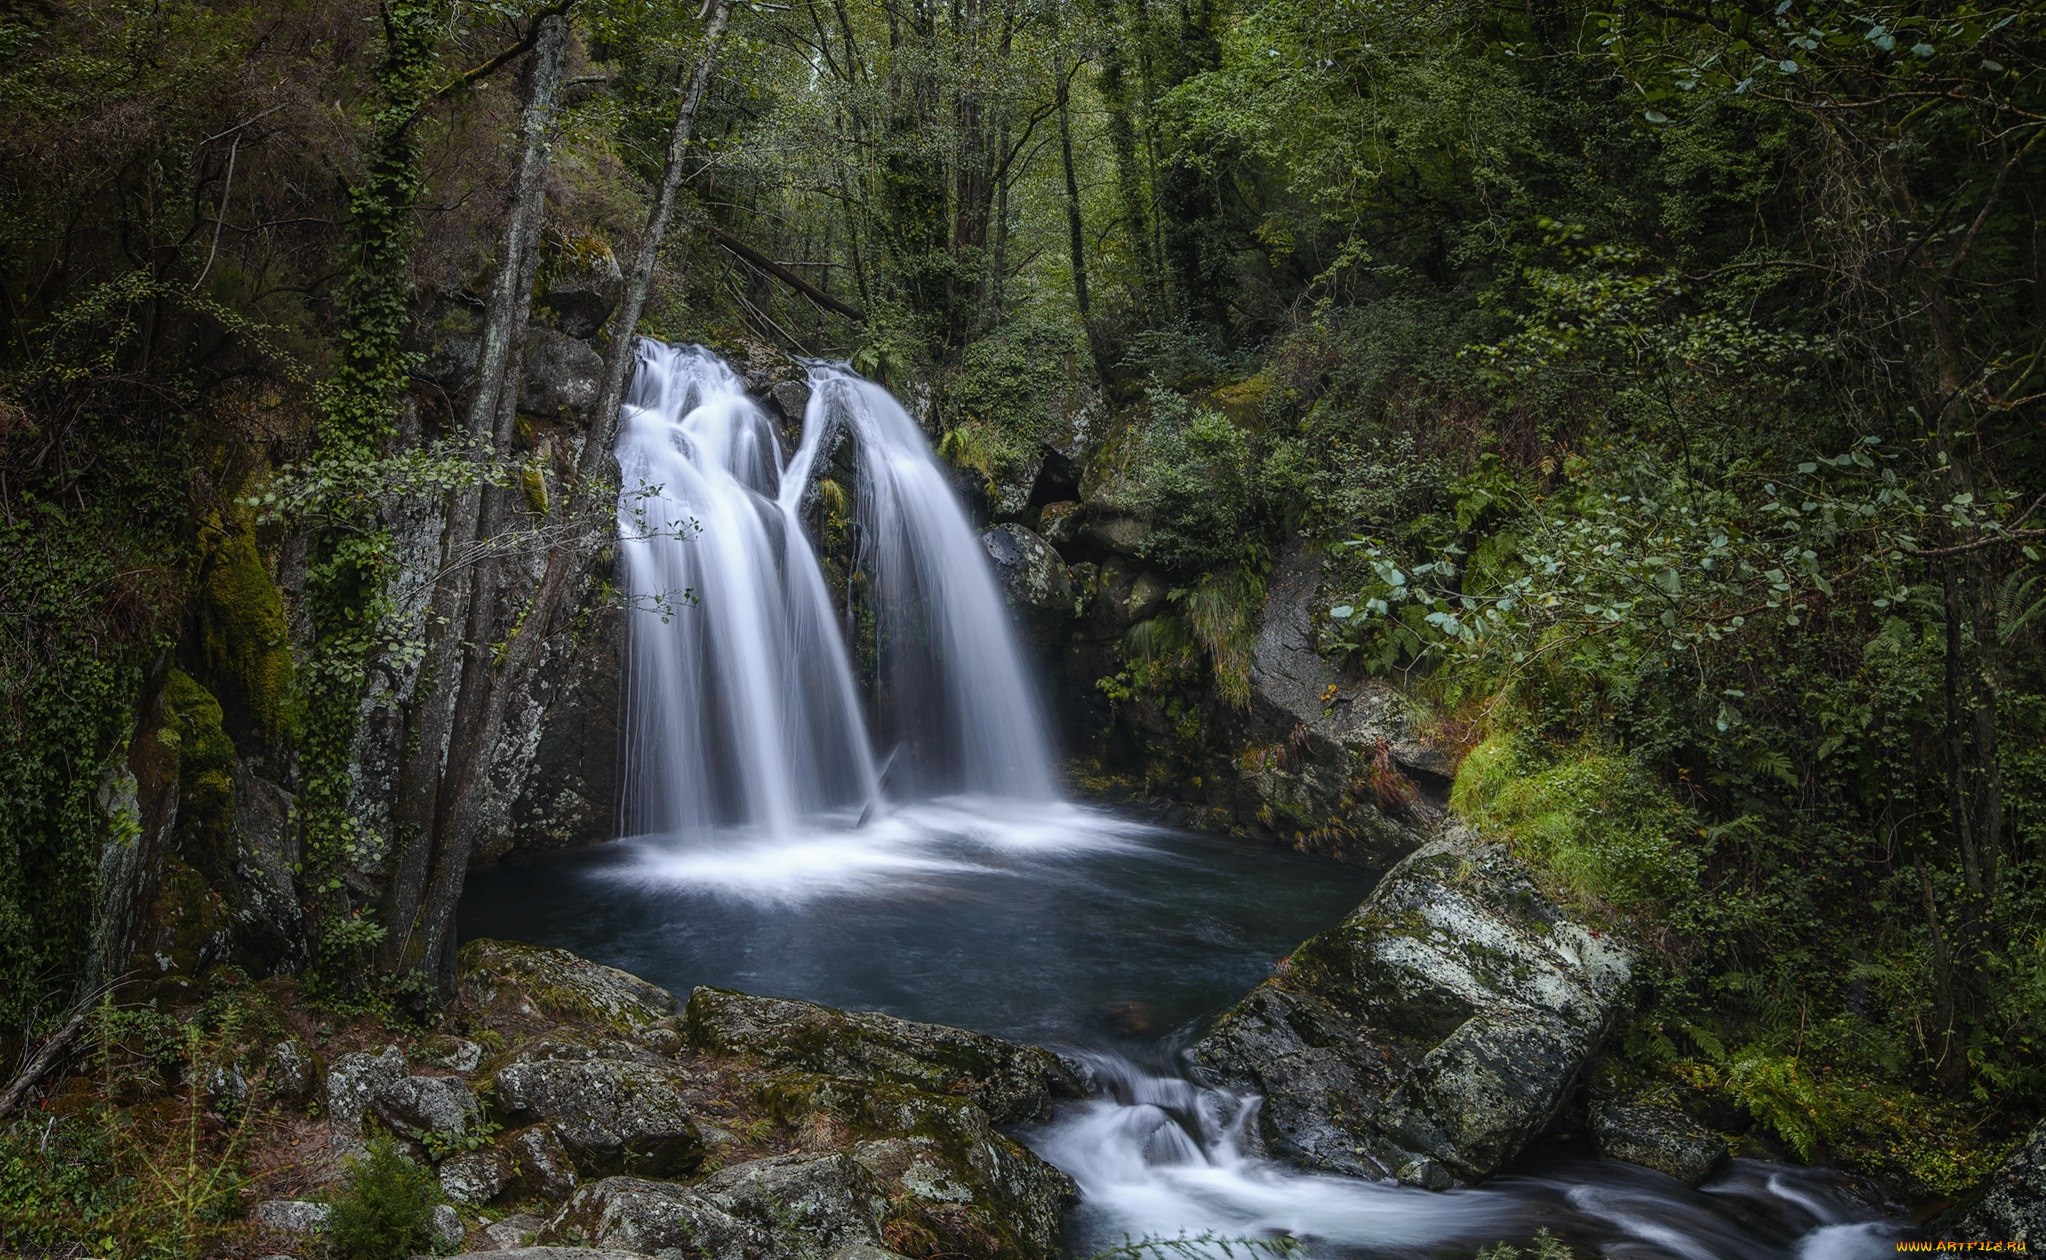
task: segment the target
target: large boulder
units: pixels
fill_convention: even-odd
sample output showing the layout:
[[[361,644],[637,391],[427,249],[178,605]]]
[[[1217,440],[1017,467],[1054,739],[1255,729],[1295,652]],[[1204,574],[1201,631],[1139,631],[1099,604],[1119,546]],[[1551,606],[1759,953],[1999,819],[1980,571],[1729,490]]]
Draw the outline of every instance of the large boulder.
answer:
[[[748,1057],[768,1066],[799,1068],[807,1072],[888,1082],[931,1093],[966,1098],[1001,1124],[1048,1118],[1053,1098],[1083,1098],[1085,1089],[1071,1070],[1049,1051],[955,1028],[909,1021],[874,1012],[846,1012],[795,1000],[754,996],[723,989],[700,987],[692,991],[685,1017],[685,1033],[693,1048],[718,1057]]]
[[[1020,524],[1008,523],[986,530],[980,538],[992,562],[1003,593],[1028,641],[1045,654],[1055,651],[1074,616],[1073,587],[1066,567],[1058,552],[1045,540]]]
[[[327,1114],[334,1132],[346,1136],[359,1136],[362,1122],[377,1094],[387,1086],[404,1079],[407,1074],[407,1062],[402,1050],[393,1044],[377,1054],[354,1052],[337,1057],[327,1071]]]
[[[829,1255],[852,1244],[879,1245],[888,1199],[874,1174],[843,1153],[785,1155],[732,1166],[690,1187],[626,1177],[609,1178],[580,1189],[541,1233],[542,1240],[581,1242],[639,1252],[669,1252],[711,1260],[763,1260],[786,1255]]]
[[[529,327],[525,340],[518,403],[519,412],[548,420],[560,420],[580,425],[589,422],[602,389],[604,360],[586,341],[545,327]]]
[[[406,1076],[382,1085],[370,1098],[369,1110],[392,1133],[444,1150],[459,1143],[480,1125],[481,1115],[476,1099],[464,1081],[454,1077]]]
[[[1282,556],[1268,586],[1250,661],[1250,702],[1245,743],[1236,761],[1239,789],[1235,813],[1253,815],[1267,829],[1298,838],[1303,846],[1342,859],[1384,865],[1413,851],[1433,828],[1432,790],[1445,789],[1456,771],[1452,760],[1413,736],[1416,714],[1410,702],[1390,685],[1375,679],[1351,680],[1316,649],[1311,616],[1323,569],[1320,555],[1295,541]]]
[[[1452,828],[1396,866],[1345,923],[1302,944],[1275,976],[1222,1017],[1192,1056],[1217,1084],[1262,1096],[1261,1129],[1273,1153],[1313,1167],[1434,1187],[1488,1177],[1553,1122],[1586,1060],[1599,1048],[1630,985],[1630,953],[1573,920],[1544,897],[1510,855],[1461,828]]]
[[[621,269],[611,249],[593,241],[583,241],[552,254],[543,273],[537,312],[550,319],[558,330],[571,337],[588,340],[596,337],[623,294],[624,281]]]
[[[458,956],[459,979],[465,998],[482,1006],[535,1019],[546,1019],[635,1037],[644,1035],[652,1026],[667,1024],[676,1014],[677,1002],[670,992],[623,971],[596,963],[568,951],[480,938],[462,946]]]
[[[700,1164],[705,1150],[702,1135],[669,1074],[659,1066],[626,1058],[602,1057],[596,1051],[563,1043],[542,1042],[496,1072],[491,1081],[498,1106],[516,1122],[546,1121],[577,1164],[588,1172],[623,1172],[654,1177],[685,1174]]]
[[[893,1233],[924,1240],[918,1251],[956,1255],[971,1260],[1048,1260],[1057,1255],[1063,1210],[1075,1199],[1073,1183],[1061,1172],[995,1128],[987,1113],[964,1096],[945,1096],[889,1083],[787,1070],[763,1080],[757,1092],[778,1122],[796,1131],[806,1147],[844,1149],[885,1184]]]
[[[1964,1239],[1993,1239],[2027,1243],[2046,1242],[2046,1122],[2042,1122],[1990,1177],[1982,1197],[1967,1210],[1949,1236]]]

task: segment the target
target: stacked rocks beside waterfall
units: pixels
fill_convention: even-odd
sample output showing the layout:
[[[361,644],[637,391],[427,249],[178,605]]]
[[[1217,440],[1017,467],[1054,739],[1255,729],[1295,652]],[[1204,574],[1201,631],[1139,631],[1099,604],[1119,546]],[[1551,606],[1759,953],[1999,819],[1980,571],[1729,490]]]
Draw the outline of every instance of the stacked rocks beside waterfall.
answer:
[[[273,1059],[300,1064],[327,1140],[307,1161],[307,1188],[261,1200],[250,1213],[253,1231],[272,1251],[313,1248],[330,1215],[319,1189],[370,1142],[386,1136],[433,1172],[448,1205],[435,1212],[445,1250],[572,1260],[655,1255],[703,1260],[774,1260],[785,1257],[885,1260],[891,1256],[1050,1259],[1073,1184],[997,1126],[1048,1117],[1054,1100],[1083,1094],[1074,1072],[1049,1052],[966,1031],[718,989],[696,989],[687,1003],[636,977],[562,951],[487,940],[465,945],[460,959],[463,997],[455,1032],[409,1040],[369,1030],[339,1034],[325,1056],[294,1039]]]
[[[1302,945],[1270,980],[1225,1014],[1192,1054],[1215,1082],[1264,1097],[1260,1123],[1271,1154],[1317,1168],[1441,1189],[1487,1177],[1553,1124],[1581,1070],[1603,1042],[1628,991],[1633,965],[1628,950],[1584,927],[1542,896],[1510,856],[1462,828],[1452,828],[1398,865],[1348,920]]]

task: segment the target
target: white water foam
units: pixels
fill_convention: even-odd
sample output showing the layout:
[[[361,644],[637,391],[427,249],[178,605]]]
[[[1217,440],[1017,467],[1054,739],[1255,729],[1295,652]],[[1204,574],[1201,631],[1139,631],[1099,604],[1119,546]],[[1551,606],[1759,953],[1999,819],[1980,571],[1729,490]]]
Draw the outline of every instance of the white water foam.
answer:
[[[729,900],[789,905],[831,898],[860,897],[888,891],[906,895],[918,879],[1018,873],[1016,862],[1050,859],[1067,852],[1143,851],[1150,830],[1103,811],[1057,801],[1040,803],[962,796],[896,805],[861,825],[850,811],[818,815],[802,826],[774,830],[731,828],[708,834],[635,837],[621,844],[631,858],[604,877],[643,886],[668,885]]]

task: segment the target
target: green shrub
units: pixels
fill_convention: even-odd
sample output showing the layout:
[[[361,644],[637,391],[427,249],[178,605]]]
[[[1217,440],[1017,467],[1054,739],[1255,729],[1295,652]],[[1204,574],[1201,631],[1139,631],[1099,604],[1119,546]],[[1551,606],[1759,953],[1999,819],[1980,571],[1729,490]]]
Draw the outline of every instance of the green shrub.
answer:
[[[431,1214],[440,1197],[430,1170],[409,1160],[389,1138],[373,1140],[364,1154],[350,1161],[341,1195],[335,1199],[327,1230],[328,1248],[333,1260],[395,1260],[432,1249]]]

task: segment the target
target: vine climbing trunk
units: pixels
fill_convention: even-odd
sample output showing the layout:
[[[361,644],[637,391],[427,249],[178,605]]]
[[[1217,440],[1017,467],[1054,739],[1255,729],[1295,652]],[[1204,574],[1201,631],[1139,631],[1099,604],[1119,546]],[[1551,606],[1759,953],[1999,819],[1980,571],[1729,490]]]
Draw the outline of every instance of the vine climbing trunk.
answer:
[[[431,600],[421,686],[410,713],[393,814],[394,844],[381,911],[387,930],[378,961],[388,974],[415,970],[436,950],[432,925],[441,915],[428,902],[429,880],[449,837],[445,824],[450,772],[465,769],[464,716],[491,687],[490,630],[503,561],[489,546],[508,526],[503,490],[472,483],[449,495],[440,574]],[[503,452],[511,443],[523,342],[543,227],[553,128],[566,57],[568,22],[556,13],[539,19],[521,121],[519,166],[479,345],[475,388],[465,412],[464,435],[477,447]]]
[[[335,488],[323,505],[309,541],[303,601],[313,635],[303,674],[307,721],[300,751],[299,813],[304,840],[303,888],[312,910],[315,981],[351,986],[379,930],[350,909],[342,874],[377,857],[375,839],[353,814],[353,759],[372,667],[385,646],[391,610],[386,570],[389,537],[372,500],[356,492],[394,438],[400,398],[412,363],[403,342],[410,325],[409,267],[424,179],[422,147],[416,125],[434,90],[447,14],[446,0],[390,0],[382,8],[384,48],[374,74],[382,93],[363,174],[349,193],[350,259],[337,301],[337,364],[319,391],[320,421],[313,470]]]

